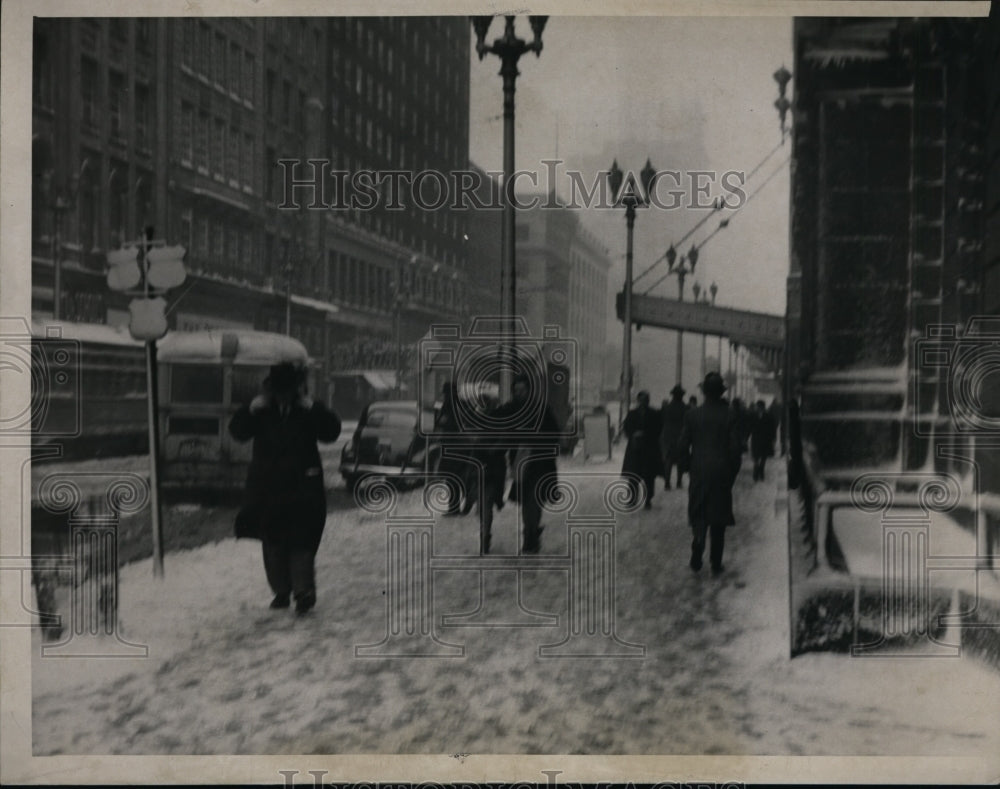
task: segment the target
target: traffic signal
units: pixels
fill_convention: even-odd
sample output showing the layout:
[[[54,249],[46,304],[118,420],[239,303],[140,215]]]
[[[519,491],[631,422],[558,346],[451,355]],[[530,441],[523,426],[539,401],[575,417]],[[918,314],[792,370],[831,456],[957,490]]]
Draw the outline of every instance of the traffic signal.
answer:
[[[122,291],[138,287],[142,277],[138,262],[139,249],[133,246],[109,252],[107,256],[108,266],[107,281],[111,290]]]
[[[183,283],[186,277],[186,272],[182,261],[187,251],[183,246],[177,245],[150,249],[147,253],[147,279],[151,287],[158,290],[166,290],[178,286]]]
[[[132,336],[138,340],[148,341],[162,338],[167,333],[166,301],[160,297],[152,298],[134,298],[129,305],[130,318],[129,329]]]

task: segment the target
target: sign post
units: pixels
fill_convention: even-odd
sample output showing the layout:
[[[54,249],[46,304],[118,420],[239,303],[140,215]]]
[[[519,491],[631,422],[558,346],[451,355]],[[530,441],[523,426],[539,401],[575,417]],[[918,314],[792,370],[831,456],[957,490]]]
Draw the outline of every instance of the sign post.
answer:
[[[138,248],[131,247],[109,253],[108,285],[115,290],[136,294],[129,306],[130,317],[129,330],[134,339],[145,341],[146,359],[151,522],[153,541],[153,577],[164,577],[162,519],[158,465],[159,448],[157,340],[167,333],[166,300],[158,294],[183,283],[186,276],[182,260],[187,250],[181,246],[154,246],[153,227],[147,227]],[[142,266],[138,265],[136,257],[141,252]],[[142,291],[134,289],[142,281]]]

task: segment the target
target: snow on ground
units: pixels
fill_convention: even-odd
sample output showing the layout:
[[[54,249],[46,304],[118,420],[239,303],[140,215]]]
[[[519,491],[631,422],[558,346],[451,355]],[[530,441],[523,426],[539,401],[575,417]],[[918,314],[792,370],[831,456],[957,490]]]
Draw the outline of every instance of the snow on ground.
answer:
[[[621,640],[645,646],[642,659],[541,659],[537,647],[560,641],[566,633],[566,572],[524,571],[523,606],[560,615],[559,627],[441,628],[439,615],[474,610],[479,590],[477,573],[467,570],[434,572],[434,632],[441,641],[465,646],[464,658],[357,658],[355,646],[378,643],[386,635],[386,533],[383,516],[357,512],[331,514],[318,559],[319,606],[307,617],[267,609],[270,599],[256,542],[230,540],[166,556],[166,578],[154,580],[149,560],[125,567],[121,573],[121,634],[130,641],[149,645],[145,659],[33,659],[34,753],[212,754],[217,753],[599,753],[660,754],[959,755],[984,756],[1000,753],[1000,678],[971,659],[853,658],[840,654],[811,654],[788,659],[787,537],[783,513],[775,515],[773,481],[754,486],[746,468],[736,489],[738,525],[727,532],[726,573],[719,578],[689,571],[685,492],[658,490],[653,509],[617,517],[616,631]],[[478,524],[471,518],[439,519],[434,526],[435,554],[475,554]],[[506,506],[494,525],[494,553],[514,553],[518,547],[513,505]],[[567,529],[557,516],[546,515],[542,555],[564,555]],[[620,462],[587,465],[577,459],[561,463],[565,473],[584,469],[614,477]],[[597,507],[600,479],[585,484],[579,507]],[[418,513],[420,490],[402,495],[403,510]],[[500,594],[502,576],[491,575],[486,597]]]

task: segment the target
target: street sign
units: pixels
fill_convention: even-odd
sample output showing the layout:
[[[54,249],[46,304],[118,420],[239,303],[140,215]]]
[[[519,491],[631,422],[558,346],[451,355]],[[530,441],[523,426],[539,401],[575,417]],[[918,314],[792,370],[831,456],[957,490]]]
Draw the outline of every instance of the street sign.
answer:
[[[153,298],[134,298],[129,305],[130,317],[129,329],[132,336],[138,340],[148,341],[162,338],[167,332],[166,307],[166,301],[160,297]]]
[[[186,277],[186,272],[182,261],[187,251],[183,246],[175,245],[150,249],[147,253],[148,268],[147,273],[147,280],[150,286],[158,290],[165,290],[176,287],[183,283]]]
[[[132,289],[140,284],[142,276],[138,263],[139,249],[133,246],[109,252],[107,258],[109,269],[107,275],[108,286],[113,290],[120,291]]]

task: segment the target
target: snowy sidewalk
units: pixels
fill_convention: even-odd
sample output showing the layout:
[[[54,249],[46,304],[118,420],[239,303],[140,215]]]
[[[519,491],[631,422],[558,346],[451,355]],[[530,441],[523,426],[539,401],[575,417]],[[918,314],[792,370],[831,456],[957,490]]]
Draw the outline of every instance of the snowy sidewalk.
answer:
[[[434,571],[435,632],[443,641],[463,644],[464,658],[357,658],[355,646],[378,643],[386,632],[386,529],[382,516],[355,511],[331,515],[317,562],[320,603],[312,615],[298,619],[288,611],[272,612],[257,542],[229,540],[166,556],[166,579],[154,581],[148,560],[123,568],[121,576],[122,637],[150,647],[147,659],[56,659],[34,655],[34,734],[35,754],[76,753],[422,753],[859,754],[984,755],[1000,752],[1000,678],[968,659],[853,659],[841,654],[809,654],[789,660],[786,516],[775,513],[773,481],[754,485],[746,468],[735,488],[737,526],[728,530],[724,576],[690,572],[685,491],[657,492],[652,509],[617,517],[616,632],[623,640],[646,647],[642,658],[541,659],[537,647],[557,641],[567,632],[566,572],[524,572],[524,607],[559,615],[558,627],[439,628],[438,614],[474,609],[479,589],[477,573],[466,570]],[[435,550],[472,555],[477,541],[476,519],[441,519],[434,524]],[[494,524],[494,552],[514,553],[517,543],[514,507],[507,505]],[[566,527],[546,514],[542,557],[566,553]],[[616,476],[620,457],[609,463],[561,462],[560,470]],[[600,478],[580,494],[584,506],[599,494]],[[404,494],[403,504],[417,511],[418,490]]]

